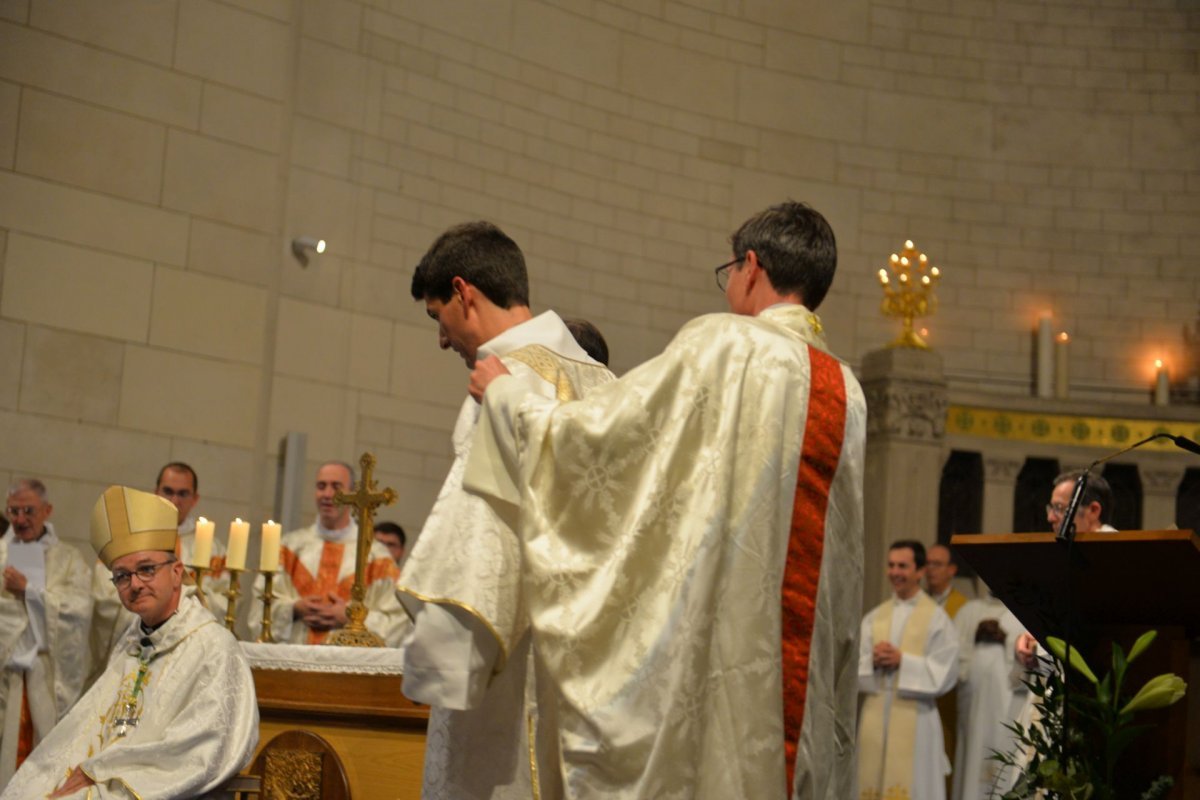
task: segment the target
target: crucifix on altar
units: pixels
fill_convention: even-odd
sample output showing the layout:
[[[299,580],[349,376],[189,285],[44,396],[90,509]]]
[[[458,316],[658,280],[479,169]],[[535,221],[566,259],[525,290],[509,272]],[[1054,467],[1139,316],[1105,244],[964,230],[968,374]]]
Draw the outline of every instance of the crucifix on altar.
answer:
[[[338,492],[333,499],[338,505],[353,505],[353,513],[358,523],[358,535],[356,555],[355,578],[347,611],[348,623],[345,627],[335,632],[328,639],[326,643],[332,645],[366,647],[383,647],[385,643],[382,638],[366,628],[365,622],[368,612],[365,602],[365,572],[374,535],[374,513],[379,506],[392,504],[396,499],[396,492],[390,487],[377,491],[373,474],[376,459],[370,452],[364,452],[360,460],[361,478],[352,493]]]

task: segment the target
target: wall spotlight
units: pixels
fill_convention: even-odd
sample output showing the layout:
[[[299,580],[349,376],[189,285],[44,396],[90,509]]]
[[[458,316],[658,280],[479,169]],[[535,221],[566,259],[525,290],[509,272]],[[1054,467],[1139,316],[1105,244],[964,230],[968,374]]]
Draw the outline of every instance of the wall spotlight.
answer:
[[[299,262],[304,266],[308,264],[310,251],[316,254],[321,254],[325,252],[326,246],[326,240],[307,236],[303,236],[293,239],[291,246],[293,253]]]

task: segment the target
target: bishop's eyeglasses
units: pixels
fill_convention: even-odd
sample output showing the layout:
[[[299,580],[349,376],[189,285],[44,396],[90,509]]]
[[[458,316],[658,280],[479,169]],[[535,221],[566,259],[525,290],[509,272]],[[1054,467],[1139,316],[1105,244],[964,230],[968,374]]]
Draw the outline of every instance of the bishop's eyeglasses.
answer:
[[[118,589],[127,589],[131,583],[132,578],[136,575],[143,584],[150,582],[155,576],[158,570],[175,562],[176,558],[171,558],[165,561],[140,565],[131,571],[121,570],[113,573],[111,581]]]
[[[740,263],[745,257],[736,258],[715,268],[714,272],[718,288],[724,292],[728,283],[730,271],[732,267]]]

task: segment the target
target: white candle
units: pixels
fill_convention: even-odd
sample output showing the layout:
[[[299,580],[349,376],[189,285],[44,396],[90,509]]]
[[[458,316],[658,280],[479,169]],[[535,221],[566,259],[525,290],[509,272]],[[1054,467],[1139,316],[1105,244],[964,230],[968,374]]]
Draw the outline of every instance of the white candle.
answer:
[[[196,523],[194,544],[191,562],[192,566],[208,569],[210,566],[215,523],[201,516]]]
[[[1053,387],[1052,383],[1053,377],[1053,338],[1051,326],[1051,317],[1049,313],[1044,313],[1039,317],[1038,326],[1036,356],[1036,396],[1040,398],[1048,398],[1052,396]]]
[[[1055,341],[1055,398],[1067,399],[1069,386],[1068,355],[1069,335],[1065,332],[1060,332]]]
[[[226,568],[241,570],[245,568],[245,563],[249,531],[249,523],[238,518],[230,523],[229,540],[226,561]]]
[[[265,572],[275,572],[279,566],[280,550],[281,525],[272,521],[262,524],[261,533],[261,542],[259,570]]]
[[[1169,373],[1168,369],[1162,360],[1155,360],[1156,374],[1156,381],[1154,395],[1154,405],[1159,406],[1167,406],[1169,403]]]

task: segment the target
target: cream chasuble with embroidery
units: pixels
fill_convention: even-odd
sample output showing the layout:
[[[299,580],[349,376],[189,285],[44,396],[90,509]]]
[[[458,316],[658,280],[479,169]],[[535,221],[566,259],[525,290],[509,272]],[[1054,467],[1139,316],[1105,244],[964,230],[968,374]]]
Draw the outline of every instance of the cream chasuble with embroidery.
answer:
[[[252,676],[237,641],[193,597],[182,597],[178,612],[148,636],[150,647],[142,648],[143,635],[136,624],[121,639],[105,672],[27,760],[1,796],[0,800],[29,800],[43,797],[63,782],[76,764],[98,784],[69,795],[72,800],[105,800],[109,798],[163,800],[201,796],[240,770],[252,757],[258,738],[258,713]]]
[[[945,800],[945,777],[950,771],[936,699],[954,687],[958,673],[958,635],[948,615],[922,590],[907,601],[893,597],[868,613],[862,623],[858,669],[859,689],[865,695],[858,726],[858,797],[862,800]],[[903,652],[898,670],[876,670],[873,664],[873,646],[878,641],[889,641]]]
[[[845,800],[853,781],[855,639],[861,604],[862,552],[861,487],[866,410],[861,391],[849,368],[827,355],[812,312],[787,304],[751,317],[715,313],[688,323],[661,355],[574,404],[529,397],[517,381],[502,376],[489,387],[465,479],[467,489],[481,493],[519,532],[537,662],[549,678],[558,706],[562,770],[568,798],[812,798]],[[807,609],[797,682],[784,666],[784,583],[796,530],[808,539]],[[799,714],[785,712],[785,683],[800,683]],[[787,786],[787,745],[795,750],[795,781]],[[786,741],[787,719],[795,719],[798,741]]]
[[[539,718],[538,691],[532,672],[527,613],[520,594],[520,552],[516,536],[481,499],[463,492],[462,477],[480,409],[469,396],[462,406],[452,437],[455,459],[432,510],[406,563],[396,591],[415,619],[413,631],[405,643],[405,694],[431,706],[426,752],[423,797],[427,800],[465,800],[477,798],[552,798],[560,795],[553,724]],[[564,400],[584,395],[594,387],[612,380],[611,372],[586,356],[556,313],[546,312],[491,339],[479,349],[479,357],[500,356],[525,392]],[[532,773],[541,769],[536,795]],[[537,745],[528,744],[533,730]]]
[[[293,616],[295,602],[304,596],[332,594],[349,602],[355,575],[358,526],[352,519],[348,526],[336,531],[326,530],[317,521],[308,527],[286,533],[281,540],[280,565],[273,584],[272,633],[276,642],[296,644],[323,644],[331,632],[314,630]],[[397,601],[393,589],[399,571],[385,546],[376,541],[371,543],[364,576],[365,592],[364,602],[369,611],[365,623],[367,628],[378,635],[391,647],[398,646],[409,627],[409,619]],[[257,637],[261,629],[262,610],[261,593],[266,582],[259,574],[248,624],[252,639]]]

